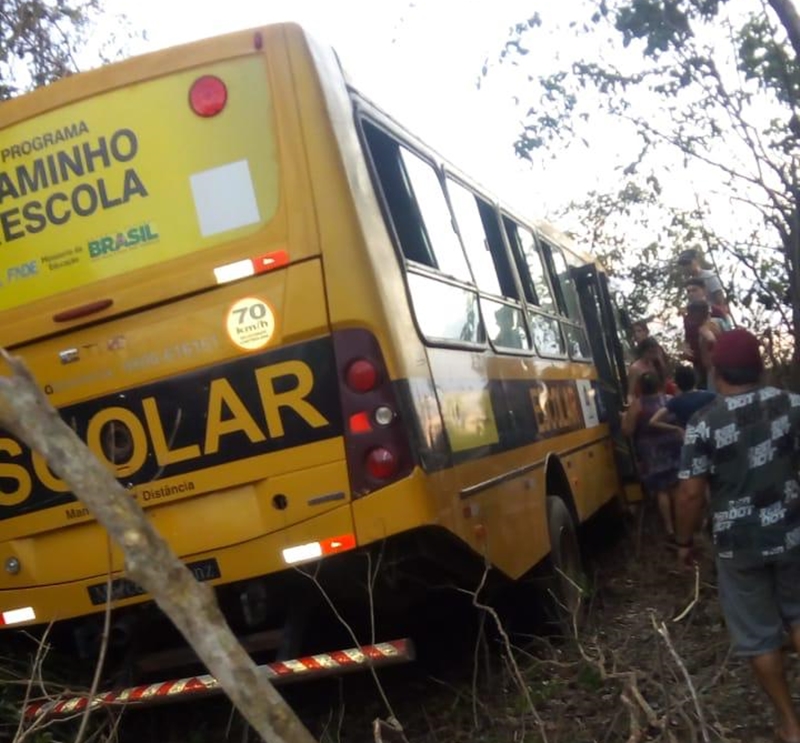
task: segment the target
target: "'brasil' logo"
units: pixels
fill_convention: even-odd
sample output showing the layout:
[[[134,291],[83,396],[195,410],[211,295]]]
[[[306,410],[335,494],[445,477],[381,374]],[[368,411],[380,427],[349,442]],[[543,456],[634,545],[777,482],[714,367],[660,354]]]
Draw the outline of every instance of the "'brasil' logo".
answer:
[[[148,222],[131,228],[126,231],[104,236],[95,240],[89,241],[88,246],[89,254],[92,259],[98,258],[158,240],[159,236],[153,223]]]

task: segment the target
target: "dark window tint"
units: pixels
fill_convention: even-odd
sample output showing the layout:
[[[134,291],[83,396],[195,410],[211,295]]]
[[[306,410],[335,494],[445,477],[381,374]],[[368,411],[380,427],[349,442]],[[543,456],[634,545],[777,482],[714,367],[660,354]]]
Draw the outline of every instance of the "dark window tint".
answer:
[[[562,308],[562,312],[571,319],[577,322],[581,322],[581,318],[576,288],[565,260],[562,252],[558,249],[551,246],[548,246],[556,281],[560,290]]]
[[[523,283],[527,300],[550,312],[556,312],[556,307],[543,261],[532,232],[505,216],[504,225]]]
[[[369,122],[364,122],[364,131],[375,171],[394,230],[404,256],[408,260],[437,269],[443,273],[465,281],[470,280],[467,264],[451,219],[450,213],[436,169],[429,163],[407,149],[390,136]]]

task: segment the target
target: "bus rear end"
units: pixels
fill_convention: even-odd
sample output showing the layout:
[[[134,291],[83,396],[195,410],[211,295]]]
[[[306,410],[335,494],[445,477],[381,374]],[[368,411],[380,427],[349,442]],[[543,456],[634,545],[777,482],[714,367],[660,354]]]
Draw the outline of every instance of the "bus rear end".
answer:
[[[233,622],[252,627],[268,620],[257,579],[311,560],[353,550],[357,545],[350,500],[408,474],[412,464],[385,361],[374,335],[359,327],[331,328],[320,242],[287,42],[299,29],[279,26],[161,52],[67,80],[2,106],[6,124],[0,132],[0,301],[3,346],[22,357],[64,419],[115,474],[198,578],[226,588],[234,606]],[[122,609],[147,601],[140,588],[124,577],[121,553],[109,549],[104,531],[40,457],[0,431],[0,614],[3,626],[17,627],[84,618],[78,637],[91,638],[109,598]]]

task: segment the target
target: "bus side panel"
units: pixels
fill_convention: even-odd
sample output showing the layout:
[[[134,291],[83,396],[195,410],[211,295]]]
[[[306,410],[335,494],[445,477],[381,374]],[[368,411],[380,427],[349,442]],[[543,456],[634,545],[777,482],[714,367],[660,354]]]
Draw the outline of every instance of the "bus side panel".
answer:
[[[434,380],[455,465],[452,498],[458,505],[456,531],[465,542],[509,576],[518,577],[542,559],[549,551],[545,503],[543,455],[532,445],[535,439],[534,410],[528,401],[526,418],[524,407],[515,403],[509,391],[524,392],[523,386],[531,381],[512,386],[487,364],[488,354],[463,350],[429,348],[429,354]]]
[[[558,456],[567,479],[578,518],[582,522],[619,492],[607,424],[601,423],[589,395],[581,400],[581,389],[591,389],[591,380],[575,379],[582,374],[589,376],[591,367],[524,357],[503,356],[462,350],[430,348],[429,354],[442,410],[444,426],[452,448],[462,520],[458,525],[458,534],[476,550],[486,555],[500,570],[517,578],[546,556],[550,549],[546,510],[546,468],[550,455]]]

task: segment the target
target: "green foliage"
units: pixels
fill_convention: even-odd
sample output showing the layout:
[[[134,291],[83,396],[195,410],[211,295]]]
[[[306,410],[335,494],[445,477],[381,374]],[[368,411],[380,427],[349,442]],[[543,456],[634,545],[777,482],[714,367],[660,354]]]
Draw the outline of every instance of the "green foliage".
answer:
[[[616,27],[622,34],[625,46],[629,45],[633,39],[646,39],[645,54],[655,56],[660,52],[666,51],[671,45],[684,43],[690,33],[689,22],[686,10],[682,9],[677,2],[659,2],[659,0],[634,0],[630,4],[619,9],[616,21]]]
[[[674,269],[676,252],[693,246],[715,259],[739,321],[754,327],[779,326],[784,338],[795,337],[800,323],[800,188],[797,176],[800,159],[800,66],[787,38],[800,30],[784,26],[761,3],[735,4],[720,0],[604,0],[575,6],[586,18],[558,28],[559,48],[581,49],[570,62],[545,68],[540,57],[528,78],[528,90],[516,92],[526,111],[515,152],[545,169],[550,159],[584,145],[590,158],[594,147],[610,145],[592,138],[593,132],[621,126],[639,138],[638,151],[619,165],[618,184],[577,199],[558,214],[559,222],[605,260],[623,287],[632,316],[666,317],[674,328],[684,299],[681,282]],[[516,34],[527,48],[544,46],[544,33],[555,33],[543,16],[541,25]],[[629,144],[619,135],[613,144]],[[683,189],[674,187],[675,181],[686,181]]]
[[[0,5],[0,102],[31,89],[42,86],[79,70],[78,55],[85,49],[96,22],[102,15],[101,0],[1,0]],[[104,54],[102,40],[92,39],[97,62],[120,57],[124,53],[127,41],[136,34],[127,26],[124,17],[116,20],[118,28],[111,31],[108,40],[113,46],[111,54]]]
[[[623,42],[627,47],[635,38],[646,41],[645,53],[649,56],[656,57],[661,53],[673,48],[680,48],[694,34],[691,25],[693,20],[701,19],[705,21],[711,21],[719,12],[720,0],[690,0],[686,3],[679,0],[632,0],[619,6],[614,24],[623,37]]]
[[[752,16],[740,29],[737,36],[740,60],[739,68],[747,80],[752,80],[762,89],[771,90],[781,102],[793,108],[800,99],[800,67],[794,54],[775,38],[775,29],[765,16]],[[798,132],[795,128],[793,133],[796,137]]]
[[[68,74],[75,69],[74,55],[77,41],[85,28],[89,13],[96,9],[98,0],[79,0],[73,3],[63,0],[48,2],[44,0],[11,0],[0,5],[0,99],[10,98],[26,87],[38,87]],[[19,83],[19,79],[26,79],[24,85]]]

